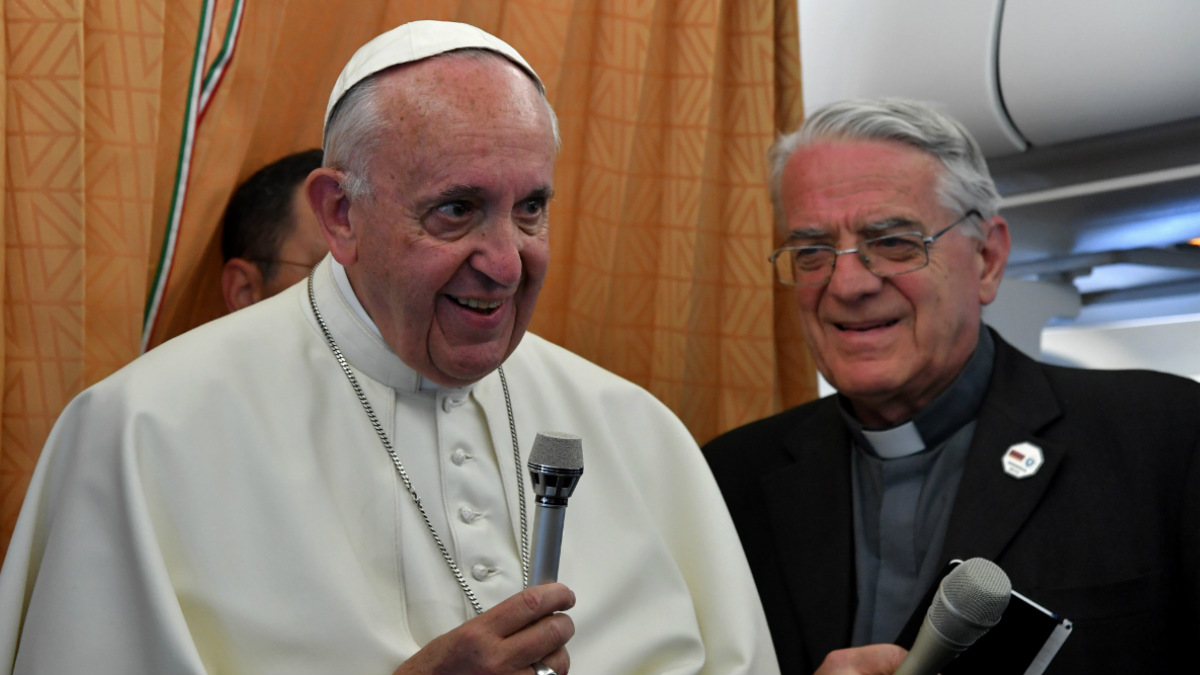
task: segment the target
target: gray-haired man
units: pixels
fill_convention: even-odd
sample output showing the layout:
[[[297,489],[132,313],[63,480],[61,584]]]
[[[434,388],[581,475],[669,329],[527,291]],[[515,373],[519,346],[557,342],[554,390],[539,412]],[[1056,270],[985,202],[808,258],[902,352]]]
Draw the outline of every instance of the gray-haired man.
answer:
[[[998,197],[978,147],[961,125],[924,104],[894,100],[838,102],[814,113],[799,131],[780,140],[773,153],[773,185],[782,245],[771,256],[779,281],[793,288],[807,343],[818,367],[839,393],[730,432],[705,447],[751,562],[784,672],[810,672],[832,649],[894,640],[949,560],[984,556],[1004,567],[1014,587],[1073,621],[1075,628],[1047,673],[1160,672],[1179,662],[1199,630],[1200,574],[1200,384],[1151,372],[1098,372],[1047,366],[1027,358],[981,323],[981,308],[995,298],[1009,250],[1007,225],[997,212]]]

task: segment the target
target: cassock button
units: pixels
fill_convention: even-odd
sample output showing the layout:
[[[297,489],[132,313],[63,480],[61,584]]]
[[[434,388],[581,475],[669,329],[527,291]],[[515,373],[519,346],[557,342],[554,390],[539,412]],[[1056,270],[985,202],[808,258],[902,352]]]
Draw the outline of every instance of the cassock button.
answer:
[[[456,448],[451,455],[451,461],[458,466],[462,466],[471,456],[462,448]]]
[[[446,396],[442,401],[442,408],[445,413],[450,413],[452,409],[461,405],[465,402],[465,399],[453,396]]]
[[[483,581],[487,579],[492,575],[493,571],[492,569],[482,564],[477,564],[472,567],[472,576],[478,581]]]
[[[466,506],[460,507],[459,516],[464,522],[469,524],[480,518],[483,514],[482,512],[476,511]]]

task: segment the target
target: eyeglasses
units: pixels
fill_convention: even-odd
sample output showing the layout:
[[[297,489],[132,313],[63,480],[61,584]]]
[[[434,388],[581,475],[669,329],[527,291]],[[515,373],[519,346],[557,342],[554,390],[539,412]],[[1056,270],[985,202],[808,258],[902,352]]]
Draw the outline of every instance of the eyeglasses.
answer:
[[[776,249],[768,259],[774,265],[777,281],[786,286],[817,286],[827,284],[832,277],[838,256],[850,253],[856,253],[867,269],[877,277],[886,278],[913,272],[926,267],[930,261],[928,247],[948,231],[972,217],[983,218],[977,210],[970,210],[950,225],[930,236],[915,231],[884,235],[862,241],[858,247],[840,250],[828,245],[786,246]]]

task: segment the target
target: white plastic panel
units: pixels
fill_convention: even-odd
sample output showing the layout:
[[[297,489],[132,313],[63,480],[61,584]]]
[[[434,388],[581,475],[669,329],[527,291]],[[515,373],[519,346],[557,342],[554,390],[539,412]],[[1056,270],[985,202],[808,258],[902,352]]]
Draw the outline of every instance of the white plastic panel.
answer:
[[[999,76],[1001,92],[1010,118],[1023,136],[1035,145],[1048,145],[1200,116],[1200,0],[1005,0],[999,44]]]
[[[806,112],[836,100],[861,97],[899,96],[934,102],[969,128],[988,156],[1008,154],[1024,149],[1025,143],[1009,125],[1000,104],[997,87],[995,55],[997,26],[1002,0],[799,0],[800,41],[804,100]]]

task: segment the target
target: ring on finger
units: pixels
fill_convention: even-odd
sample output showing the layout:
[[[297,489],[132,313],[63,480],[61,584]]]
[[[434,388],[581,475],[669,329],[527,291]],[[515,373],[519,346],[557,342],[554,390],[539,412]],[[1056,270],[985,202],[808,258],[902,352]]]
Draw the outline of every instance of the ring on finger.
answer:
[[[536,675],[557,675],[556,671],[540,661],[532,663],[532,666]]]

